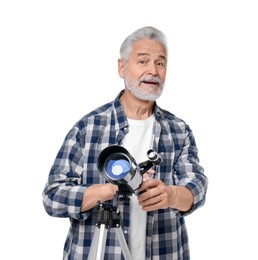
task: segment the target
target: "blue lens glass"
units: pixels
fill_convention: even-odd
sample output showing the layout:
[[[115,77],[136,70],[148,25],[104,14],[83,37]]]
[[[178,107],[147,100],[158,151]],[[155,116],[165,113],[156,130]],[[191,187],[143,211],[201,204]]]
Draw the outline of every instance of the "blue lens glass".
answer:
[[[109,177],[110,178],[114,180],[118,180],[122,178],[127,175],[130,170],[130,163],[126,160],[124,159],[112,160],[113,159],[109,160],[106,166],[106,170]]]

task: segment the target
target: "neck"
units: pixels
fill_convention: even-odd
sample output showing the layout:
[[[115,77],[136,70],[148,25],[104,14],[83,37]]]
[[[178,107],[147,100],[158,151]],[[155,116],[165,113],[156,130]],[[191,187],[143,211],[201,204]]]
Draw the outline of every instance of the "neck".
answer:
[[[150,117],[153,111],[153,107],[155,102],[153,101],[142,100],[138,99],[134,96],[127,90],[125,88],[124,94],[120,97],[120,101],[123,108],[125,114],[127,118],[133,119],[136,120],[142,120],[147,118]]]

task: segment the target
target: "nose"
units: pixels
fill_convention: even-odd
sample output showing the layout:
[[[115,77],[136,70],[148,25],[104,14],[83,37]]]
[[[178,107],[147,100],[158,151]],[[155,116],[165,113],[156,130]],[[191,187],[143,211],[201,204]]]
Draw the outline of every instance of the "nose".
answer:
[[[147,70],[148,74],[154,75],[152,76],[156,76],[158,73],[158,71],[155,63],[150,63],[148,67],[148,72]]]

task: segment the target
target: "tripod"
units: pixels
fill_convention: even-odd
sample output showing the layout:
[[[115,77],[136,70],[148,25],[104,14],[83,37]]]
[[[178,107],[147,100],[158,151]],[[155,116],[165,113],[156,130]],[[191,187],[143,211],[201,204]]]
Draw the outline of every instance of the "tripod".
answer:
[[[102,203],[98,202],[96,207],[97,213],[97,219],[96,226],[88,258],[90,260],[99,260],[104,259],[105,248],[106,244],[107,232],[109,228],[115,228],[116,234],[117,237],[124,256],[125,260],[133,260],[130,254],[129,248],[128,247],[122,230],[120,221],[121,221],[120,217],[120,213],[117,207],[117,204],[121,195],[119,191],[118,191],[115,198],[114,197],[113,203],[109,202]],[[123,199],[128,200],[130,199],[123,192]]]

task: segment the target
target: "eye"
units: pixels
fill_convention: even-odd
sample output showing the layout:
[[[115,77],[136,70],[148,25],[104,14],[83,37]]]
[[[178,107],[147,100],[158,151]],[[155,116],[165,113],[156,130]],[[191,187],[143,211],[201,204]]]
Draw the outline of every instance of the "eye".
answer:
[[[138,63],[143,64],[147,64],[147,60],[138,60]]]
[[[165,63],[160,61],[161,62],[157,62],[156,65],[160,67],[165,67]]]

